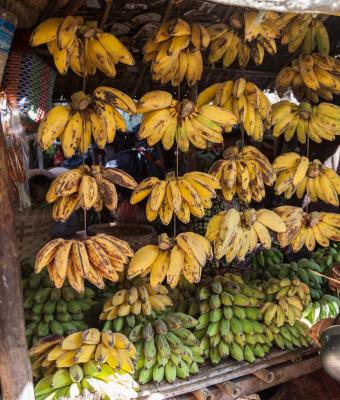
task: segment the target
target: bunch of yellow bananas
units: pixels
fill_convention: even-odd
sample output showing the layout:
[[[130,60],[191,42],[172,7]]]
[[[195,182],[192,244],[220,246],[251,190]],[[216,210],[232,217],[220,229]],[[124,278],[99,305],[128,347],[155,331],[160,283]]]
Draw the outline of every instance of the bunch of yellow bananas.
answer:
[[[231,201],[236,193],[242,201],[249,203],[252,199],[259,203],[265,196],[265,185],[272,186],[276,178],[274,170],[266,156],[253,146],[246,146],[240,149],[235,146],[232,146],[225,149],[223,153],[223,159],[215,162],[208,172],[219,180],[221,187],[223,196],[226,201]]]
[[[337,95],[340,94],[340,61],[333,57],[317,53],[309,55],[300,55],[299,58],[292,61],[292,66],[284,67],[277,76],[276,81],[276,89],[280,97],[283,97],[286,91],[291,88],[295,97],[301,102],[305,99],[309,99],[314,103],[318,103],[320,97],[328,101],[333,101],[333,94]]]
[[[229,264],[236,256],[240,261],[244,260],[247,253],[253,251],[260,242],[267,249],[271,247],[272,240],[269,230],[279,233],[286,232],[286,226],[283,220],[271,210],[265,209],[256,210],[250,209],[240,212],[233,208],[219,213],[211,218],[207,226],[206,237],[209,241],[213,243],[215,258],[220,259],[224,256]]]
[[[39,273],[43,269],[47,267],[50,278],[54,283],[57,288],[61,288],[66,278],[71,286],[78,292],[84,292],[84,279],[101,289],[105,287],[104,278],[114,282],[118,281],[119,277],[118,273],[123,271],[127,262],[134,254],[128,243],[115,237],[104,234],[98,234],[95,236],[82,240],[75,239],[69,240],[59,238],[52,240],[45,244],[37,254],[35,262],[35,272]]]
[[[273,167],[277,174],[277,179],[275,183],[275,191],[277,195],[284,193],[285,198],[289,200],[295,192],[299,199],[302,199],[306,192],[311,202],[321,200],[338,208],[339,204],[338,196],[340,193],[340,178],[334,170],[323,165],[320,160],[316,159],[311,161],[306,157],[300,155],[294,152],[289,152],[281,155],[276,158],[273,163]]]
[[[166,234],[162,235],[159,239],[159,245],[147,245],[138,250],[135,255],[131,260],[128,269],[127,278],[131,279],[139,275],[144,276],[150,274],[150,284],[152,288],[156,288],[160,284],[166,279],[171,288],[176,287],[182,274],[190,284],[200,282],[202,269],[205,265],[207,261],[212,259],[213,255],[212,249],[207,239],[200,235],[193,232],[185,232],[179,234],[173,239],[168,238]]]
[[[120,289],[109,298],[104,304],[102,313],[100,315],[100,320],[111,321],[119,317],[124,317],[132,314],[135,315],[141,315],[149,316],[153,311],[158,312],[164,312],[168,306],[172,306],[173,304],[171,299],[168,295],[168,290],[164,285],[159,285],[153,289],[149,283],[142,284],[144,283],[142,281],[140,285],[138,282],[132,283],[128,289]]]
[[[48,50],[53,57],[55,65],[59,73],[63,75],[67,73],[69,66],[76,75],[85,76],[94,75],[97,69],[109,77],[113,78],[116,74],[115,64],[119,62],[129,65],[134,65],[135,61],[126,47],[113,34],[104,32],[91,23],[84,23],[82,17],[68,16],[64,18],[51,18],[44,21],[36,27],[31,36],[30,41],[30,46],[36,46],[47,43]]]
[[[323,22],[317,17],[313,16],[313,14],[303,13],[305,14],[291,14],[292,17],[290,21],[282,31],[281,44],[284,45],[288,45],[288,52],[293,53],[300,48],[301,54],[311,54],[316,47],[317,52],[324,55],[328,55],[330,46],[328,32]]]
[[[242,14],[238,11],[233,13],[229,18],[229,25],[220,23],[209,26],[207,29],[210,35],[211,41],[209,59],[209,63],[214,63],[223,58],[223,66],[226,68],[232,64],[237,58],[240,67],[245,69],[251,57],[257,66],[262,64],[265,52],[266,51],[270,54],[274,55],[277,51],[275,39],[280,36],[280,30],[266,19],[266,13],[249,10]]]
[[[190,86],[194,85],[201,78],[203,71],[203,61],[201,51],[209,46],[210,39],[209,34],[205,28],[199,24],[195,24],[191,25],[182,19],[179,18],[163,23],[160,27],[154,38],[150,38],[145,45],[143,49],[144,55],[144,62],[152,62],[151,66],[152,78],[156,81],[160,80],[163,85],[169,82],[174,86],[178,86],[185,78]]]
[[[306,143],[307,137],[317,143],[321,143],[322,139],[333,141],[336,135],[340,135],[340,107],[336,105],[328,103],[321,103],[313,107],[310,103],[303,102],[298,105],[287,100],[283,100],[273,105],[272,111],[273,136],[277,137],[283,134],[286,141],[290,141],[296,133],[299,143]]]
[[[32,347],[29,352],[30,356],[36,359],[32,367],[35,370],[41,367],[48,368],[50,372],[60,368],[68,368],[74,365],[86,363],[93,360],[101,364],[106,363],[112,368],[130,373],[134,373],[134,366],[133,361],[137,356],[136,348],[132,342],[124,335],[120,333],[115,333],[109,330],[101,332],[95,328],[89,328],[89,329],[71,334],[64,338],[58,335],[49,336],[43,339]]]
[[[208,104],[212,102],[215,105],[223,108],[236,116],[238,123],[242,125],[247,134],[252,137],[255,141],[262,141],[263,136],[265,129],[269,127],[271,123],[271,105],[269,101],[262,91],[257,86],[251,82],[246,82],[244,78],[240,78],[235,81],[229,81],[222,83],[217,83],[210,86],[201,92],[197,100],[197,106],[201,108],[203,104]]]
[[[137,185],[136,181],[129,175],[123,171],[117,168],[104,168],[98,165],[92,165],[91,168],[86,165],[66,172],[58,176],[52,183],[46,196],[47,203],[54,203],[53,212],[53,219],[59,221],[66,221],[74,211],[81,207],[87,210],[93,207],[95,211],[100,212],[104,205],[111,211],[115,211],[118,203],[118,196],[115,184],[131,189],[135,189]]]
[[[274,210],[282,219],[285,223],[287,228],[285,232],[278,233],[277,238],[281,247],[285,247],[291,244],[293,252],[297,252],[305,245],[309,251],[313,251],[317,242],[321,247],[329,247],[330,243],[329,240],[340,241],[340,218],[339,214],[324,212],[316,212],[306,213],[300,208],[286,205],[275,208]]]
[[[161,140],[165,150],[170,150],[176,140],[180,151],[187,152],[191,142],[196,148],[205,149],[207,146],[207,142],[222,143],[223,141],[222,131],[229,132],[232,130],[232,126],[237,123],[236,117],[232,113],[214,105],[204,105],[198,106],[190,100],[176,101],[170,93],[162,91],[154,91],[146,93],[139,101],[138,104],[137,112],[144,114],[143,119],[138,135],[140,139],[146,139],[149,146],[152,146]]]
[[[150,177],[140,182],[132,194],[130,200],[130,204],[135,204],[141,201],[149,195],[146,207],[146,216],[149,221],[154,221],[158,215],[164,225],[168,225],[172,219],[174,213],[180,221],[186,224],[190,222],[190,213],[196,217],[201,218],[205,215],[205,209],[210,209],[212,205],[211,199],[216,197],[215,190],[221,188],[218,180],[209,174],[197,171],[193,171],[185,174],[181,177],[176,177],[173,173],[167,174],[165,181],[154,177]]]
[[[272,278],[265,282],[264,283],[264,289],[267,296],[267,300],[262,307],[261,310],[264,319],[264,323],[268,326],[272,324],[278,327],[282,327],[286,322],[293,327],[296,321],[297,320],[301,319],[303,310],[309,303],[311,299],[309,286],[298,279],[291,280],[287,278],[280,279]]]
[[[136,107],[134,101],[124,93],[116,89],[104,86],[96,88],[91,97],[83,92],[74,93],[71,97],[72,103],[67,106],[58,105],[52,108],[45,116],[39,126],[37,136],[37,140],[42,149],[45,150],[51,146],[56,139],[60,139],[65,157],[72,157],[77,149],[82,152],[86,152],[91,143],[92,136],[99,149],[103,149],[107,143],[111,143],[114,141],[116,129],[126,132],[126,127],[124,119],[117,109],[132,114],[136,113]]]

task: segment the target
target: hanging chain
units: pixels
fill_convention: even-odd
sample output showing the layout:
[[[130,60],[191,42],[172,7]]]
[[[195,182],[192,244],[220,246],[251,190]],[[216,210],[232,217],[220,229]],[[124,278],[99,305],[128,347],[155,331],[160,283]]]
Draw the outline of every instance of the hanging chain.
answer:
[[[83,114],[82,123],[82,142],[83,146],[82,153],[82,160],[83,174],[85,171],[85,151],[88,150],[84,148],[85,143],[85,139],[86,123],[85,113]],[[85,94],[86,94],[86,75],[87,77],[86,65],[85,58],[86,60],[85,50],[85,46],[83,42],[81,42],[83,47],[83,55],[84,53],[83,62],[83,72],[82,89]],[[84,225],[84,236],[86,239],[87,235],[87,212],[85,208],[83,209]]]
[[[306,152],[306,156],[309,160],[310,143],[310,139],[308,133],[307,135]],[[308,214],[310,200],[311,200],[309,196],[308,189],[308,185],[306,188],[307,200],[306,211]]]

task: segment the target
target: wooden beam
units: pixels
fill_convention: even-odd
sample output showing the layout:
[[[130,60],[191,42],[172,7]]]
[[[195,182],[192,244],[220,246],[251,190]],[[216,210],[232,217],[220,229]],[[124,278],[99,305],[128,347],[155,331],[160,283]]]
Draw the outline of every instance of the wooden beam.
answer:
[[[5,140],[1,127],[0,130],[0,232],[0,343],[0,377],[3,400],[34,400],[34,396],[32,380],[31,366],[28,354],[25,333],[25,322],[22,291],[21,284],[21,274],[18,256],[13,204],[10,198],[8,189],[10,185],[8,168],[6,163],[5,150]]]
[[[320,1],[312,0],[299,1],[289,0],[218,0],[208,0],[209,2],[214,3],[226,5],[231,5],[243,7],[251,7],[257,9],[272,11],[284,12],[305,13],[321,13],[335,15],[339,16],[339,5],[338,1],[328,0],[318,0]]]

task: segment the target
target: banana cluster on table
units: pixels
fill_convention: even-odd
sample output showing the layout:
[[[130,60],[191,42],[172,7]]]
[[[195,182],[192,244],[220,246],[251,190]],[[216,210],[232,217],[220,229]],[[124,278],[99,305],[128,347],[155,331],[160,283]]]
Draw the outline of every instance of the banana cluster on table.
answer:
[[[195,23],[191,25],[181,18],[178,18],[162,23],[154,38],[148,40],[143,48],[144,58],[144,63],[151,62],[151,73],[154,81],[159,81],[163,84],[171,82],[172,86],[178,86],[185,78],[189,86],[191,86],[201,79],[203,71],[203,60],[201,51],[208,47],[210,40],[209,34],[205,27],[199,24]]]
[[[168,285],[173,288],[178,284],[182,275],[189,283],[196,283],[200,281],[202,270],[208,260],[212,259],[213,255],[211,246],[207,239],[200,235],[193,232],[184,232],[171,239],[165,234],[160,235],[158,245],[147,245],[139,249],[131,260],[127,272],[127,278],[131,279],[139,275],[143,276],[150,275],[150,282],[151,288],[155,288],[166,279]]]
[[[78,292],[84,292],[84,280],[87,280],[98,288],[103,289],[105,285],[104,278],[116,283],[119,278],[118,273],[123,271],[127,262],[134,254],[128,243],[113,236],[102,234],[97,235],[83,239],[72,239],[68,240],[59,238],[52,240],[43,246],[37,254],[35,264],[35,272],[39,272],[45,268],[47,268],[50,278],[54,283],[57,288],[61,288],[67,278],[70,285]]]
[[[220,184],[216,178],[209,174],[197,171],[193,171],[176,178],[174,173],[167,174],[165,180],[161,180],[156,177],[148,177],[138,184],[131,196],[130,203],[135,204],[149,196],[146,206],[146,216],[149,221],[153,221],[159,216],[163,225],[169,225],[174,215],[183,223],[186,224],[190,222],[191,215],[201,219],[205,214],[205,209],[210,209],[212,206],[212,199],[216,197],[215,190],[220,188]]]
[[[243,202],[249,203],[253,200],[260,203],[265,197],[265,185],[272,186],[276,178],[274,170],[266,156],[253,146],[244,146],[241,150],[236,146],[230,146],[223,151],[223,159],[216,161],[210,168],[209,173],[219,180],[221,187],[223,196],[226,201],[231,201],[236,194]]]
[[[286,323],[279,327],[275,323],[271,323],[270,325],[266,327],[266,332],[269,339],[272,340],[279,349],[284,350],[284,349],[293,350],[296,348],[307,348],[311,346],[312,342],[310,335],[309,337],[310,330],[308,325],[300,320],[296,320],[293,325]]]
[[[278,156],[273,162],[273,166],[277,176],[275,184],[275,191],[276,195],[284,194],[286,199],[290,199],[295,194],[301,200],[306,193],[310,201],[314,202],[320,200],[328,204],[338,207],[339,205],[338,195],[340,194],[340,178],[336,172],[332,169],[323,165],[320,160],[316,159],[311,161],[306,157],[294,152],[289,152]]]
[[[217,364],[224,358],[229,356],[239,362],[245,360],[249,362],[254,362],[256,358],[262,358],[270,349],[272,345],[265,332],[265,325],[261,322],[262,316],[259,307],[261,306],[265,296],[264,292],[253,287],[247,286],[239,275],[230,273],[219,277],[215,277],[211,282],[201,285],[197,290],[197,297],[196,301],[199,305],[198,314],[197,313],[198,322],[195,328],[195,335],[201,342],[200,346],[203,352],[203,356],[211,361],[212,364]]]
[[[329,247],[325,248],[320,248],[315,251],[314,255],[316,262],[320,265],[322,272],[324,272],[328,275],[334,264],[339,263],[340,263],[340,244],[335,242],[331,242]],[[330,281],[329,284],[332,289],[332,285]]]
[[[137,112],[143,114],[143,120],[138,133],[139,139],[145,139],[150,147],[161,141],[165,150],[170,150],[175,142],[182,152],[187,152],[191,144],[198,148],[203,149],[207,148],[207,142],[219,143],[223,142],[222,131],[230,132],[237,121],[234,114],[215,105],[206,104],[199,106],[192,101],[185,99],[178,101],[173,98],[172,94],[164,91],[151,91],[142,96],[137,105]]]
[[[203,90],[199,95],[197,100],[197,104],[200,108],[204,104],[208,104],[213,102],[213,104],[226,110],[235,115],[238,123],[242,125],[248,136],[252,137],[256,141],[262,141],[265,129],[270,127],[271,123],[271,104],[263,92],[252,82],[247,82],[244,78],[240,78],[234,81],[230,80],[223,83],[217,83],[210,86]]]
[[[220,212],[212,217],[207,225],[206,238],[213,243],[214,255],[219,261],[224,255],[228,264],[236,257],[242,261],[248,253],[254,250],[260,242],[266,248],[270,248],[272,241],[269,230],[271,230],[278,234],[285,232],[286,228],[285,222],[273,211],[265,209],[256,210],[254,209],[247,209],[242,212],[238,211],[234,208],[230,208],[229,210]]]
[[[136,189],[137,183],[132,177],[122,170],[117,168],[104,168],[99,165],[92,165],[91,168],[86,165],[83,166],[70,170],[58,176],[52,183],[46,195],[46,199],[48,203],[54,203],[53,210],[53,219],[59,221],[66,221],[71,215],[75,211],[80,208],[87,210],[93,207],[95,211],[100,212],[104,206],[112,212],[116,210],[118,203],[118,196],[115,184],[130,189]]]
[[[325,294],[318,300],[309,303],[303,311],[302,316],[302,321],[309,324],[311,326],[317,322],[323,319],[330,318],[336,318],[339,313],[340,309],[340,303],[339,298],[330,294]]]
[[[311,54],[315,49],[319,54],[328,55],[330,46],[329,38],[327,30],[322,20],[317,15],[316,17],[312,14],[306,13],[301,14],[289,14],[291,18],[288,24],[283,30],[281,40],[281,45],[288,45],[288,53],[293,53],[300,48],[301,54]]]
[[[277,76],[276,81],[276,89],[279,96],[282,97],[288,89],[291,89],[297,100],[302,101],[309,99],[314,103],[319,103],[319,97],[329,101],[333,101],[333,94],[338,95],[340,91],[340,80],[339,76],[340,68],[340,63],[337,58],[317,53],[309,55],[300,55],[299,58],[292,61],[292,66],[284,67]]]
[[[134,374],[134,361],[137,355],[136,349],[134,345],[126,336],[121,333],[113,332],[109,330],[102,332],[95,328],[90,328],[86,330],[73,333],[65,338],[59,335],[55,335],[47,337],[36,343],[29,351],[30,356],[33,360],[32,365],[32,370],[46,369],[50,372],[53,372],[60,368],[69,368],[75,365],[86,363],[90,361],[94,361],[100,364],[107,364],[112,368],[116,370],[122,370],[127,373]]]
[[[128,50],[117,37],[110,33],[104,32],[91,22],[85,22],[82,17],[76,16],[68,16],[64,18],[50,18],[44,21],[35,28],[30,38],[30,45],[34,47],[43,44],[47,44],[48,50],[53,57],[55,65],[59,73],[63,75],[67,74],[69,67],[75,73],[80,76],[95,75],[97,69],[109,77],[113,78],[117,75],[115,65],[119,62],[129,65],[134,65],[135,62],[131,54]]]
[[[74,365],[69,368],[60,368],[53,374],[47,374],[35,384],[34,391],[36,400],[45,400],[65,398],[77,398],[81,396],[87,397],[89,393],[97,394],[99,393],[107,399],[113,399],[118,397],[123,400],[129,400],[133,398],[137,398],[139,387],[130,374],[115,370],[105,363],[101,364],[94,361],[89,361],[81,365]]]
[[[298,105],[286,100],[273,104],[272,111],[273,137],[284,136],[285,141],[289,141],[296,136],[299,142],[305,144],[308,138],[319,144],[324,140],[334,141],[337,135],[340,135],[340,107],[334,104],[326,103],[323,102],[317,105],[313,106],[309,103],[303,102]]]
[[[126,125],[123,116],[119,113],[118,109],[130,114],[136,113],[136,107],[134,102],[129,96],[117,89],[110,87],[101,86],[96,88],[91,95],[87,95],[83,92],[76,92],[71,97],[71,103],[68,105],[58,105],[52,108],[45,116],[39,126],[37,136],[37,140],[40,146],[44,150],[48,149],[56,139],[60,139],[65,157],[72,157],[77,149],[84,154],[88,149],[91,143],[92,138],[99,148],[103,149],[107,143],[113,143],[116,130],[126,132]]]
[[[84,321],[87,311],[93,306],[94,302],[93,298],[95,293],[91,288],[86,287],[83,293],[79,293],[70,287],[65,283],[62,289],[55,288],[53,283],[45,272],[38,273],[40,274],[33,273],[23,280],[23,291],[26,326],[26,339],[29,347],[40,338],[55,334],[63,335],[77,331],[87,329],[87,325]]]
[[[293,252],[297,252],[305,245],[309,251],[313,251],[317,243],[318,244],[323,247],[328,247],[330,244],[330,240],[338,242],[340,239],[340,218],[339,214],[333,213],[315,211],[310,213],[304,212],[302,208],[287,205],[275,208],[274,210],[282,219],[286,225],[286,231],[277,234],[277,239],[281,247],[285,247],[291,244]]]
[[[105,321],[103,330],[112,329],[117,332],[125,331],[129,328],[133,328],[138,322],[139,317],[149,316],[156,312],[158,313],[166,311],[167,307],[174,305],[171,299],[168,295],[168,289],[163,285],[159,285],[154,289],[147,281],[143,279],[139,281],[123,284],[124,288],[119,288],[113,295],[108,298],[103,307],[102,313],[100,314],[99,319]]]
[[[129,338],[135,345],[138,354],[136,364],[136,378],[140,384],[145,384],[151,381],[159,383],[165,380],[169,383],[173,383],[176,379],[176,377],[184,379],[198,372],[198,364],[203,363],[202,352],[199,346],[200,342],[190,330],[197,324],[197,319],[183,313],[175,312],[168,312],[159,317],[142,322],[129,331]]]

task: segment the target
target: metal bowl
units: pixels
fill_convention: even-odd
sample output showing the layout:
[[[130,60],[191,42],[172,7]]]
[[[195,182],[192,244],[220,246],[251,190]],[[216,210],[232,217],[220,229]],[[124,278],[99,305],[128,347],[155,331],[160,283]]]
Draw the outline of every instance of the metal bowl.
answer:
[[[320,351],[321,361],[323,368],[328,375],[338,382],[340,382],[340,325],[336,325],[328,328],[323,331],[320,337],[321,349]]]

